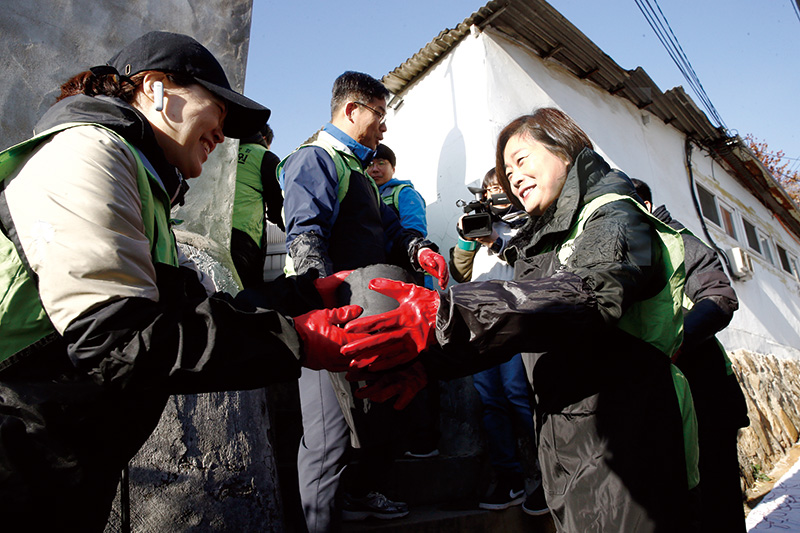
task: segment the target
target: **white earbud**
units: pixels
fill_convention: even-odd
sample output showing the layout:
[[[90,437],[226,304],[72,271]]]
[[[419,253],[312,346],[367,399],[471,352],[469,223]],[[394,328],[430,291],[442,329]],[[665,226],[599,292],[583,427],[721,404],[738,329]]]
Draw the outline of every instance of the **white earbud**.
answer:
[[[164,92],[163,83],[160,81],[155,81],[152,86],[154,94],[154,101],[155,111],[162,111],[164,104]]]

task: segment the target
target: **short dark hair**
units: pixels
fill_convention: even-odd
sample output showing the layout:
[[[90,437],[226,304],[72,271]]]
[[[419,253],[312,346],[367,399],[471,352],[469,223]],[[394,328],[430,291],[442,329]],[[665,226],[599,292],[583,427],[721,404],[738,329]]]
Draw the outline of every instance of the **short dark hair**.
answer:
[[[593,149],[593,145],[587,134],[565,113],[555,108],[541,108],[528,115],[524,115],[510,122],[501,132],[499,136],[496,151],[496,171],[499,183],[516,207],[523,208],[517,198],[511,192],[510,185],[505,172],[504,150],[510,139],[518,134],[526,135],[545,146],[551,153],[564,159],[571,167],[580,152],[586,148]]]
[[[494,167],[489,169],[483,177],[481,185],[484,190],[488,189],[488,187],[495,183],[499,183],[497,176],[496,170]]]
[[[378,144],[374,158],[375,159],[385,159],[390,163],[393,168],[396,167],[396,157],[393,151],[387,146],[381,143],[382,144]]]
[[[271,145],[273,141],[274,137],[274,133],[270,125],[267,122],[262,129],[261,133],[267,145]]]
[[[380,81],[367,74],[353,71],[346,71],[335,80],[332,91],[331,106],[331,117],[333,118],[337,111],[350,100],[365,103],[377,98],[381,98],[386,99],[390,93]]]
[[[652,206],[652,193],[650,188],[648,184],[636,178],[631,178],[634,188],[638,196],[644,201],[649,202]]]
[[[251,135],[240,139],[240,144],[258,144],[268,149],[271,144],[274,137],[274,133],[268,123],[265,123],[258,131]]]

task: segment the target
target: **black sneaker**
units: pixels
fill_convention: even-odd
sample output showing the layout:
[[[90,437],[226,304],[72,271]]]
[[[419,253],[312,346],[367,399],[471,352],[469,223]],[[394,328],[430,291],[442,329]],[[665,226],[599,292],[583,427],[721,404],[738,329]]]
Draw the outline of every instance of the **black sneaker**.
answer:
[[[514,486],[507,482],[500,481],[488,497],[482,499],[478,506],[482,509],[495,510],[502,510],[522,503],[525,498],[525,494],[524,483],[520,483],[518,487]]]
[[[369,517],[381,519],[394,519],[403,517],[409,514],[408,505],[403,502],[393,502],[380,493],[373,491],[361,498],[357,498],[348,494],[344,494],[342,508],[342,516],[343,520],[348,521],[363,520]]]
[[[540,482],[538,486],[531,494],[527,496],[522,506],[522,509],[527,515],[538,516],[548,514],[549,510],[545,497],[543,487]]]

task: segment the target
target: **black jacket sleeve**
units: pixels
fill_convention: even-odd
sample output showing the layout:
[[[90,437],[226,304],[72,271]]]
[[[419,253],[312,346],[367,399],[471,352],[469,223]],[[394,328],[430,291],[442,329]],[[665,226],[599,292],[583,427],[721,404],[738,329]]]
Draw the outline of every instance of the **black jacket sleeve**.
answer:
[[[605,323],[613,327],[628,308],[634,303],[655,296],[668,281],[658,267],[661,263],[661,247],[657,245],[659,237],[649,217],[628,201],[618,201],[607,204],[596,211],[587,222],[584,230],[575,241],[575,251],[567,262],[566,269],[580,276],[596,296],[598,308]]]
[[[235,298],[226,293],[217,293],[209,297],[192,269],[157,265],[159,301],[133,297],[121,299],[92,310],[72,322],[64,332],[69,355],[75,365],[85,369],[106,386],[121,389],[135,387],[170,393],[194,393],[257,388],[272,382],[292,380],[299,376],[301,344],[291,320],[284,315],[305,312],[321,304],[310,278],[283,278],[254,289],[245,289]]]
[[[277,166],[280,162],[280,158],[270,151],[266,151],[262,159],[261,170],[262,187],[264,200],[266,208],[266,219],[275,224],[283,231],[285,231],[282,215],[283,201],[283,194],[276,173]]]
[[[426,355],[423,360],[432,374],[445,378],[466,374],[493,366],[520,352],[547,352],[553,350],[581,351],[591,358],[591,345],[603,338],[602,331],[612,328],[630,305],[658,293],[666,281],[655,266],[660,260],[660,247],[654,246],[655,232],[647,216],[626,202],[614,202],[597,210],[587,222],[584,230],[575,242],[575,249],[565,265],[553,261],[553,252],[537,255],[527,272],[525,265],[515,265],[518,281],[471,282],[452,287],[440,305],[437,326],[437,337],[443,349]]]
[[[685,288],[686,295],[694,304],[692,308],[684,314],[684,350],[690,350],[710,339],[729,324],[734,313],[738,308],[738,299],[728,277],[724,271],[721,263],[713,250],[693,235],[682,234],[685,248],[686,281]]]
[[[520,352],[542,352],[565,347],[578,331],[588,336],[602,326],[595,296],[582,279],[571,273],[562,272],[542,279],[522,281],[491,281],[466,283],[451,287],[448,294],[442,296],[437,322],[437,338],[442,349],[423,354],[422,360],[431,374],[445,379],[472,374],[503,362]]]

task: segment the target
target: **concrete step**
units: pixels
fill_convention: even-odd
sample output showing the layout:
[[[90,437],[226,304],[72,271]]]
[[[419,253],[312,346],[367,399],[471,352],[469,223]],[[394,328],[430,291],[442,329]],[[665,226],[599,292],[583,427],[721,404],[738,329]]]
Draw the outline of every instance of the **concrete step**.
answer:
[[[484,533],[488,532],[507,533],[555,533],[555,527],[549,514],[542,516],[530,516],[523,513],[520,505],[501,511],[488,511],[475,508],[464,508],[457,503],[439,506],[426,506],[412,507],[408,516],[400,519],[389,520],[369,519],[357,522],[344,522],[342,533],[357,533],[371,531],[386,533]]]
[[[416,514],[416,509],[446,509],[462,511],[478,509],[479,499],[486,491],[490,474],[486,460],[480,457],[453,457],[439,456],[434,458],[418,459],[411,458],[396,460],[387,474],[385,494],[392,500],[407,502]],[[278,465],[285,519],[291,523],[300,523],[303,519],[298,493],[296,464],[284,462]]]
[[[387,477],[386,491],[391,498],[406,502],[412,505],[433,505],[445,502],[466,501],[477,501],[484,493],[489,484],[491,473],[487,460],[482,456],[440,456],[431,458],[419,459],[405,457],[395,460]]]

